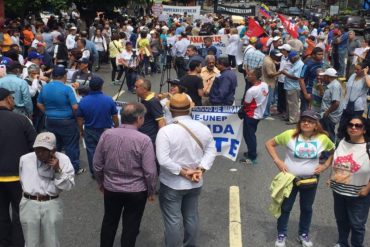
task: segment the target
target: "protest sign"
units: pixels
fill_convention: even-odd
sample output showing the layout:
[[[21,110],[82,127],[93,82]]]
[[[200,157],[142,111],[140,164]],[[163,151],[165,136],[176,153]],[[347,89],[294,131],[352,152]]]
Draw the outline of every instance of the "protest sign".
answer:
[[[189,38],[192,45],[196,46],[196,47],[200,52],[204,46],[204,38],[207,37],[211,37],[212,39],[212,43],[221,53],[217,55],[226,55],[226,47],[228,44],[228,36],[226,35],[213,35],[211,36],[191,36],[187,37]]]
[[[200,121],[207,125],[211,131],[215,141],[216,149],[218,155],[221,155],[234,161],[236,160],[238,154],[242,139],[243,123],[238,117],[237,113],[240,107],[241,106],[204,106],[200,107],[194,107],[192,110],[192,119]]]
[[[249,16],[255,16],[256,14],[256,8],[255,6],[245,7],[227,6],[229,5],[218,4],[218,1],[215,1],[214,8],[214,12],[217,13],[230,15]]]
[[[200,14],[200,12],[201,6],[178,6],[162,5],[162,14],[167,15],[174,15],[172,14],[184,15],[185,11],[189,16],[199,16]]]

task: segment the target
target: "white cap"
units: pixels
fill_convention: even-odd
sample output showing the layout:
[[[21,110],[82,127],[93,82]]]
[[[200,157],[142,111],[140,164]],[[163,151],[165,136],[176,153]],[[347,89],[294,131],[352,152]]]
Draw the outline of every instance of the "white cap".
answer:
[[[72,26],[71,25],[70,30],[77,30],[77,27],[76,26]]]
[[[279,25],[278,28],[279,29],[284,28],[284,26],[283,25]]]
[[[291,51],[292,47],[288,44],[283,44],[283,45],[278,47],[279,50],[282,50]]]
[[[43,147],[49,150],[52,150],[56,148],[56,138],[54,134],[50,132],[43,132],[39,134],[38,134],[34,143],[33,148],[42,147]]]
[[[170,29],[166,26],[163,26],[162,29],[168,31]]]
[[[333,68],[329,68],[324,71],[326,72],[320,73],[318,74],[322,76],[325,75],[332,77],[338,77],[337,71]]]
[[[281,37],[279,36],[275,36],[273,39],[273,41],[277,41],[281,39]]]

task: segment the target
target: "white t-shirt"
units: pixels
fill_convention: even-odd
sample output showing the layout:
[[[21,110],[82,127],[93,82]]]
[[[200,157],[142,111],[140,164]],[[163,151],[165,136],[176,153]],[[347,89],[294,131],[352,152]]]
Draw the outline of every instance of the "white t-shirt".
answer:
[[[314,175],[315,168],[319,165],[319,157],[323,151],[328,151],[333,150],[335,146],[333,142],[331,141],[327,135],[321,134],[312,137],[308,139],[300,135],[297,137],[293,138],[293,134],[295,133],[295,129],[284,131],[284,132],[274,137],[275,142],[279,145],[286,147],[286,156],[284,162],[288,168],[288,172],[296,176],[309,176]]]
[[[265,82],[261,82],[260,84],[252,86],[246,93],[244,103],[244,109],[247,116],[247,117],[255,119],[262,119],[264,114],[265,109],[267,104],[268,95],[269,93],[268,86]]]
[[[354,197],[357,197],[360,190],[369,183],[370,177],[370,161],[369,156],[366,150],[366,143],[356,144],[350,143],[344,140],[342,140],[339,144],[334,154],[334,156],[330,186],[333,190],[335,192],[342,195]]]

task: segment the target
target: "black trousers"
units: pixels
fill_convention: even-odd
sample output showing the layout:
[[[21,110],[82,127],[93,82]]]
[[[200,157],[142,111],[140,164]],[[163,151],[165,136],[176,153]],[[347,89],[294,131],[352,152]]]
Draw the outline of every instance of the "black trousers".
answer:
[[[284,83],[280,82],[278,82],[278,89],[277,87],[278,96],[277,109],[279,113],[283,113],[286,112],[286,90],[284,88]]]
[[[104,206],[105,210],[101,232],[101,247],[112,247],[113,245],[118,225],[122,213],[122,223],[121,246],[124,247],[134,247],[136,242],[136,238],[139,233],[139,229],[147,198],[147,192],[112,192],[104,189]]]
[[[21,225],[19,217],[19,206],[22,196],[22,188],[20,182],[16,181],[17,182],[0,182],[0,247],[24,247],[24,239]],[[12,208],[12,217],[10,217],[10,212],[9,208],[10,204]]]
[[[175,60],[175,64],[177,72],[177,78],[180,79],[185,75],[186,75],[186,65],[185,61],[183,57],[176,57]]]

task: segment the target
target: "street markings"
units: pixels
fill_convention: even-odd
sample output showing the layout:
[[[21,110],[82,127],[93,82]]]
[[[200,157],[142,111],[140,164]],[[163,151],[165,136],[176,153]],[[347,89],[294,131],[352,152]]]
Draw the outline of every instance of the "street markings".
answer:
[[[240,206],[239,187],[237,186],[231,186],[229,192],[230,195],[229,200],[229,237],[230,247],[242,247],[241,221]]]
[[[228,171],[232,172],[236,172],[238,170],[236,168],[232,168]]]
[[[120,97],[124,92],[125,94],[125,90],[121,90],[120,92],[116,94],[112,97],[114,100],[118,99],[118,97]]]

